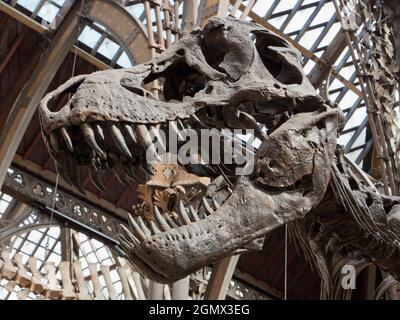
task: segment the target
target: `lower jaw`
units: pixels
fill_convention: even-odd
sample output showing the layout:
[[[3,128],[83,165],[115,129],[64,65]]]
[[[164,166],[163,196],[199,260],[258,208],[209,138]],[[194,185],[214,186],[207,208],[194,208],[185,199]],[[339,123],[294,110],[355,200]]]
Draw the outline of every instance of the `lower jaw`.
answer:
[[[222,258],[231,254],[248,243],[284,223],[278,216],[274,215],[275,207],[273,199],[263,191],[254,187],[250,181],[242,177],[238,182],[231,197],[212,215],[201,221],[173,229],[167,233],[156,235],[144,241],[138,246],[132,249],[130,260],[140,269],[150,278],[158,282],[172,282],[180,279]]]

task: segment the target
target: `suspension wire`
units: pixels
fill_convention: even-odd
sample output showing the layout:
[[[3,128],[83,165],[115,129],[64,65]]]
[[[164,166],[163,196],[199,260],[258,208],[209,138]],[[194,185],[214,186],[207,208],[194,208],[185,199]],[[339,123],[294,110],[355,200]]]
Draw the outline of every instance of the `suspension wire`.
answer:
[[[53,226],[53,220],[57,194],[59,179],[59,173],[57,172],[55,185],[53,193],[52,206],[51,208],[50,221],[48,229],[49,231],[52,226]],[[49,244],[50,236],[48,232],[45,246],[45,253],[44,257],[47,257],[49,253]]]
[[[285,227],[285,237],[284,242],[285,240],[285,245],[284,260],[285,258],[284,267],[284,300],[287,300],[287,278],[288,264],[287,266],[288,260],[288,226],[286,222]]]
[[[78,34],[77,38],[75,42],[75,46],[73,62],[71,77],[75,77],[76,65],[78,50],[78,39],[81,32],[83,23],[80,16],[79,18],[78,16],[78,30],[77,34]],[[80,15],[83,11],[83,5],[85,0],[81,0],[81,2]]]

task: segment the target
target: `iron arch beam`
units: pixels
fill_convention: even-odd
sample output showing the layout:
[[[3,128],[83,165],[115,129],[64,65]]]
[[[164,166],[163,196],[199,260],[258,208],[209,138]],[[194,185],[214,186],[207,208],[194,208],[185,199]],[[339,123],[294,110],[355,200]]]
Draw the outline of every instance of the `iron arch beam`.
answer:
[[[88,0],[84,2],[82,10],[82,18],[101,24],[109,30],[107,30],[123,48],[127,54],[132,64],[139,64],[148,61],[150,58],[150,51],[148,46],[143,46],[144,43],[148,43],[147,33],[142,23],[133,16],[121,5],[115,1],[107,0]]]

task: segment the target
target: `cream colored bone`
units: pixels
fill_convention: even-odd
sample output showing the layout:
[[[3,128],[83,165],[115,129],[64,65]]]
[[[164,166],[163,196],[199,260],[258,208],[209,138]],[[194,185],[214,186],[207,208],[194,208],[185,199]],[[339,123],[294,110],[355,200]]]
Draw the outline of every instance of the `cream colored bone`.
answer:
[[[73,264],[73,268],[77,283],[79,292],[77,294],[78,299],[81,300],[91,300],[87,286],[83,276],[80,264],[77,260]]]
[[[88,265],[91,276],[92,284],[93,286],[94,300],[103,300],[104,298],[102,293],[98,275],[97,267],[95,263],[89,263]]]
[[[21,286],[22,287],[27,287],[30,285],[32,277],[28,274],[23,262],[23,258],[20,254],[16,254],[13,258],[18,268],[15,280],[17,284]]]
[[[14,266],[10,259],[10,255],[9,251],[2,251],[1,253],[1,257],[3,261],[3,264],[1,269],[0,270],[0,274],[2,278],[5,278],[9,280],[13,280],[17,272],[17,270]]]
[[[71,281],[70,272],[70,262],[66,261],[64,261],[60,263],[59,268],[61,274],[62,280],[62,288],[63,286],[62,293],[62,299],[65,300],[75,300],[76,298],[76,294],[74,288]]]
[[[32,278],[30,286],[30,290],[37,294],[41,294],[45,291],[46,287],[44,283],[44,279],[45,279],[42,274],[38,271],[37,266],[37,259],[34,257],[29,257],[28,259],[28,263],[30,271],[32,274]]]
[[[58,288],[57,283],[58,282],[56,276],[56,270],[54,262],[47,262],[44,267],[46,271],[47,275],[48,283],[47,287],[46,298],[54,300],[60,299],[62,294],[62,290]]]

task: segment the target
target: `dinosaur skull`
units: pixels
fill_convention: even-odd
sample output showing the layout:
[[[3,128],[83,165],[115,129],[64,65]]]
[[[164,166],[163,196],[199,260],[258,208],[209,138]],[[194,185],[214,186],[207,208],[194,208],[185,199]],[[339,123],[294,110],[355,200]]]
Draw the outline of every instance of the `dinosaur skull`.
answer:
[[[148,170],[146,152],[157,149],[154,145],[154,133],[163,131],[168,136],[179,133],[186,128],[197,130],[204,128],[235,129],[252,129],[262,144],[255,154],[255,167],[250,176],[235,176],[234,165],[219,166],[206,164],[186,165],[187,169],[214,179],[203,202],[195,208],[188,208],[181,202],[176,209],[179,216],[174,222],[154,207],[154,221],[130,219],[131,230],[123,230],[124,237],[121,242],[131,262],[151,278],[161,282],[167,282],[181,278],[218,259],[233,253],[261,238],[269,231],[286,222],[303,217],[323,196],[329,180],[329,174],[325,168],[330,166],[333,157],[340,112],[324,104],[302,71],[299,53],[283,39],[258,25],[233,19],[212,18],[203,30],[195,30],[153,60],[127,69],[102,71],[73,78],[45,97],[41,103],[39,111],[44,140],[56,164],[58,172],[68,181],[80,190],[78,166],[88,166],[94,183],[104,191],[99,174],[100,170],[113,170],[121,182],[128,183],[136,179],[138,169]],[[163,87],[158,98],[146,88],[154,79]],[[58,112],[49,111],[64,94],[70,94],[68,101]]]

